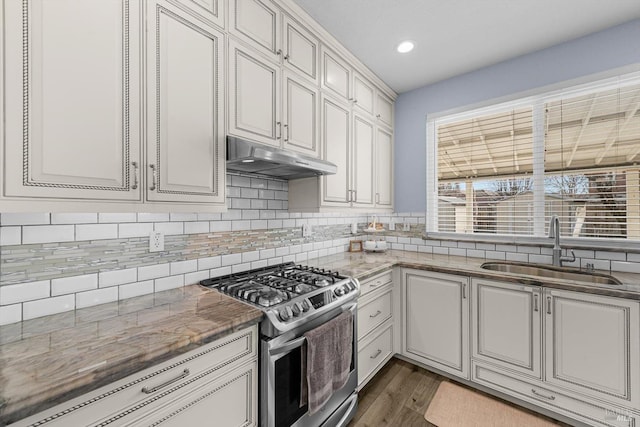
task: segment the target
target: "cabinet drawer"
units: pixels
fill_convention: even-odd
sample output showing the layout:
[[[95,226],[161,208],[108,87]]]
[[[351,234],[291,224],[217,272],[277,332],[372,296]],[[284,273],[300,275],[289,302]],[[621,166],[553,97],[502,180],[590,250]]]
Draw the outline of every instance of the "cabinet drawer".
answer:
[[[151,412],[127,426],[136,427],[161,425],[169,427],[174,426],[178,427],[202,425],[204,421],[215,415],[215,425],[234,427],[245,427],[257,425],[257,400],[255,394],[257,390],[257,362],[248,363],[215,380],[194,388],[181,397],[159,409]]]
[[[11,425],[20,426],[42,425],[51,426],[90,425],[104,419],[104,425],[120,425],[115,420],[127,421],[132,413],[165,404],[170,399],[168,391],[178,386],[189,384],[204,377],[215,378],[222,374],[225,368],[232,368],[257,356],[257,327],[254,326],[210,343],[158,365],[149,368],[32,416]]]
[[[481,364],[473,363],[472,380],[478,383],[553,411],[592,425],[616,427],[637,427],[636,418],[630,411],[605,404],[591,404],[553,391],[549,388],[540,386],[527,382],[500,370]]]
[[[358,308],[358,339],[361,339],[387,320],[392,317],[392,289],[389,288],[388,290],[376,297],[362,304]]]
[[[370,278],[365,280],[360,283],[361,297],[372,291],[392,282],[392,271],[388,271],[372,278]]]
[[[379,369],[392,354],[393,342],[393,325],[389,324],[381,333],[369,342],[364,344],[358,351],[358,382],[359,386]]]

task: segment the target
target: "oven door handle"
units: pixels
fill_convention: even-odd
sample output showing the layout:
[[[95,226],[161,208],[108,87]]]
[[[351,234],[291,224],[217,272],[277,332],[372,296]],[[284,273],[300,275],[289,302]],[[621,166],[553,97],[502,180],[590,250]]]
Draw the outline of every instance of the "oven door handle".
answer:
[[[294,349],[299,347],[303,344],[305,340],[304,336],[297,338],[288,342],[287,343],[277,347],[269,350],[269,355],[274,356],[280,354],[289,352]]]
[[[280,354],[289,352],[294,349],[302,346],[306,338],[303,336],[301,336],[285,343],[284,344],[269,350],[269,356],[275,356]],[[358,303],[354,303],[354,304],[344,307],[343,311],[351,311],[355,316],[355,311]]]

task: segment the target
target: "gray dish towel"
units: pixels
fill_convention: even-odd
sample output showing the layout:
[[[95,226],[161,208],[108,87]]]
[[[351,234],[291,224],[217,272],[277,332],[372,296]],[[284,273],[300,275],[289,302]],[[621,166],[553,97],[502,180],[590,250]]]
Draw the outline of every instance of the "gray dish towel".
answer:
[[[303,346],[302,357],[302,374],[301,399],[300,406],[308,405],[309,414],[317,412],[330,398],[334,392],[340,389],[346,384],[350,370],[353,348],[353,316],[351,312],[347,311],[318,327],[305,333],[306,342]]]

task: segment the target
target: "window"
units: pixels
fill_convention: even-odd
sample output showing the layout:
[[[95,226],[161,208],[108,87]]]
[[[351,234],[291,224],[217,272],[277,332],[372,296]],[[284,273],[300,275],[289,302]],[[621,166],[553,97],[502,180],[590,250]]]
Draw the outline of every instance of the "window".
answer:
[[[547,236],[549,221],[554,214],[561,219],[561,235],[574,238],[640,239],[640,77],[628,77],[519,100],[428,121],[427,232],[520,236]]]

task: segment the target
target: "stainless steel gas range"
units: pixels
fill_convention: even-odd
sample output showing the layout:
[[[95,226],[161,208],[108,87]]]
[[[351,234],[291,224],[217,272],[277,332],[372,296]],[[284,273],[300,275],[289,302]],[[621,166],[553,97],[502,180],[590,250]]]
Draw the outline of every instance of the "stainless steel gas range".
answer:
[[[287,263],[205,280],[201,284],[242,300],[258,307],[266,314],[260,326],[260,425],[264,427],[328,427],[345,426],[354,416],[357,406],[357,330],[356,301],[359,294],[359,283],[354,279],[323,269]],[[301,405],[302,347],[305,341],[304,333],[313,329],[338,316],[347,310],[353,314],[353,335],[351,365],[347,382],[342,388],[336,391],[320,411],[310,414],[306,404]]]

